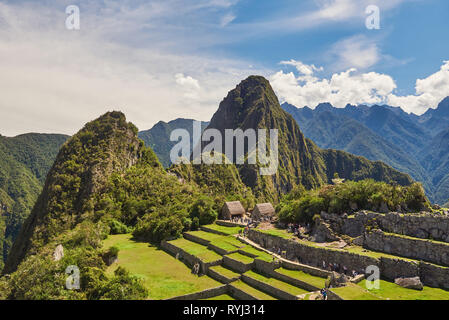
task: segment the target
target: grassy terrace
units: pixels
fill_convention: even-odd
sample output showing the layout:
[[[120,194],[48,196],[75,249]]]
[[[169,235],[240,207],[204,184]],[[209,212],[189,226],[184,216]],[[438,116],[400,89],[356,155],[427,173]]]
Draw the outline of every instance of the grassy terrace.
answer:
[[[220,286],[222,284],[206,276],[199,277],[192,274],[190,268],[167,253],[160,249],[147,243],[132,241],[132,235],[110,235],[103,243],[105,249],[114,246],[119,248],[118,262],[108,267],[107,274],[111,276],[118,266],[125,267],[132,274],[142,279],[149,292],[149,299],[164,299],[180,295],[188,294],[203,290]]]
[[[279,273],[302,281],[319,288],[324,288],[325,286],[326,279],[309,274],[302,271],[296,270],[291,270],[283,268],[279,268],[275,270],[275,271]]]
[[[244,230],[243,229],[242,227],[230,227],[222,226],[214,224],[209,224],[211,225],[206,225],[203,227],[217,231],[222,232],[228,235],[234,235],[238,234],[240,230]]]
[[[229,295],[225,294],[223,295],[221,295],[214,297],[206,299],[201,299],[204,300],[235,300],[234,298]]]
[[[373,294],[379,297],[384,299],[399,300],[449,300],[449,291],[437,288],[424,287],[422,291],[412,290],[414,289],[407,289],[397,285],[394,283],[380,280],[380,288],[376,289],[368,290]],[[366,288],[366,281],[364,280],[357,284],[362,288]]]
[[[226,255],[230,258],[241,262],[245,264],[253,263],[254,259],[236,252],[237,253],[233,253],[228,255]]]
[[[234,282],[232,282],[232,285],[241,290],[255,297],[260,300],[277,300],[277,299],[267,294],[252,287],[245,283],[240,280]]]
[[[216,261],[221,259],[222,257],[213,251],[208,249],[207,247],[185,239],[181,238],[180,239],[169,241],[169,243],[178,247],[182,249],[188,253],[195,256],[204,262],[211,262]]]
[[[281,290],[289,293],[295,295],[300,295],[309,292],[305,290],[294,286],[287,283],[274,278],[264,276],[260,274],[256,273],[252,271],[249,271],[244,274],[252,278],[268,284]]]
[[[241,276],[239,275],[241,274],[236,273],[231,270],[224,267],[220,265],[218,266],[210,267],[211,270],[215,271],[229,279],[230,279]]]
[[[347,286],[343,287],[336,288],[332,288],[331,291],[332,291],[341,297],[342,299],[347,300],[382,300],[381,298],[371,293],[365,289],[358,285],[357,285],[350,283]]]

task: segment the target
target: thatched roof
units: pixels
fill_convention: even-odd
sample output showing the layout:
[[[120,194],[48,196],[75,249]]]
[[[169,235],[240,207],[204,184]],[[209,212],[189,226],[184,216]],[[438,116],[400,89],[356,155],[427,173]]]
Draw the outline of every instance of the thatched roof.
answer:
[[[262,216],[271,216],[275,214],[275,210],[272,204],[270,203],[264,203],[260,204],[257,204],[254,209],[253,212]]]
[[[246,213],[246,212],[240,201],[234,201],[230,202],[226,202],[224,205],[223,210],[227,210],[231,215],[241,215]]]

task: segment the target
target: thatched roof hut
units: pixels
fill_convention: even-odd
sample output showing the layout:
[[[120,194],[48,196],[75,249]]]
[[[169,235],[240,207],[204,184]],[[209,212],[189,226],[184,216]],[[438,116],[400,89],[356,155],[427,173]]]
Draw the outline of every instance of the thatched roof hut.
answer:
[[[270,203],[263,203],[261,204],[257,204],[254,209],[252,213],[251,218],[255,220],[261,220],[264,218],[272,219],[275,215],[275,210],[272,204]]]
[[[230,220],[231,218],[238,217],[242,217],[244,216],[246,212],[240,201],[233,201],[231,202],[226,202],[223,207],[222,210],[222,219],[226,220]]]

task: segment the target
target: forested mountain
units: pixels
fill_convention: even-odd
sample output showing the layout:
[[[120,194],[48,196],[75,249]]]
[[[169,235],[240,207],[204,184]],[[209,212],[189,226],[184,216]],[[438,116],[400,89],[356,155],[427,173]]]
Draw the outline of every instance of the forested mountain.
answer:
[[[188,119],[178,118],[167,123],[162,121],[159,122],[150,129],[148,130],[139,132],[138,136],[145,142],[145,145],[153,149],[164,167],[168,167],[171,165],[170,156],[170,151],[177,142],[170,141],[170,135],[173,130],[178,129],[184,129],[189,132],[191,139],[190,144],[192,150],[197,141],[193,141],[193,119]],[[203,131],[207,126],[209,122],[201,122],[201,127]]]
[[[30,212],[42,188],[45,177],[53,162],[61,145],[67,140],[68,136],[55,134],[41,134],[32,133],[11,137],[13,138],[0,136],[0,250],[1,254],[0,265],[0,271],[8,254],[10,248],[19,231],[23,222]]]
[[[258,199],[277,202],[281,194],[288,192],[295,186],[303,186],[308,189],[314,188],[330,182],[336,173],[344,179],[358,180],[369,178],[390,182],[395,182],[405,185],[412,183],[412,179],[408,175],[400,173],[380,162],[372,162],[364,158],[355,156],[345,152],[332,150],[323,150],[317,147],[314,142],[305,138],[293,117],[282,109],[276,96],[270,84],[264,77],[252,76],[239,84],[234,90],[230,91],[226,98],[221,102],[218,110],[214,115],[208,127],[219,130],[224,138],[226,129],[275,129],[279,129],[279,168],[273,176],[262,176],[259,172],[260,165],[237,165],[242,181],[251,188]],[[225,150],[225,141],[221,150]]]
[[[422,182],[430,199],[435,202],[442,204],[446,202],[449,197],[447,182],[447,174],[449,174],[449,167],[445,161],[447,153],[445,146],[449,145],[449,140],[446,133],[449,128],[449,97],[441,102],[437,109],[430,109],[421,116],[406,113],[401,108],[386,106],[354,106],[348,105],[344,108],[335,108],[327,103],[320,104],[313,110],[307,107],[297,108],[286,103],[282,107],[293,116],[307,137],[311,138],[321,147],[342,150],[366,157],[371,160],[381,160],[396,169],[409,174],[418,181]]]

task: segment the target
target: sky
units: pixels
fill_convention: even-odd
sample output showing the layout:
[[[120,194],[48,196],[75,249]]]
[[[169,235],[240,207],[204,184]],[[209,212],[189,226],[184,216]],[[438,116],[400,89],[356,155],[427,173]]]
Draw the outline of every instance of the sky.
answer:
[[[449,1],[445,0],[198,0],[39,0],[0,0],[0,134],[10,136],[30,132],[74,134],[87,122],[110,110],[120,110],[141,130],[149,129],[160,120],[168,121],[181,117],[208,121],[228,92],[249,75],[258,74],[269,79],[281,103],[288,102],[299,107],[314,107],[326,101],[340,108],[350,104],[387,104],[401,107],[407,112],[421,114],[430,108],[435,108],[444,97],[449,96]],[[66,11],[68,6],[78,6],[80,27],[73,29],[73,11]],[[378,28],[368,28],[375,20],[378,8]]]

